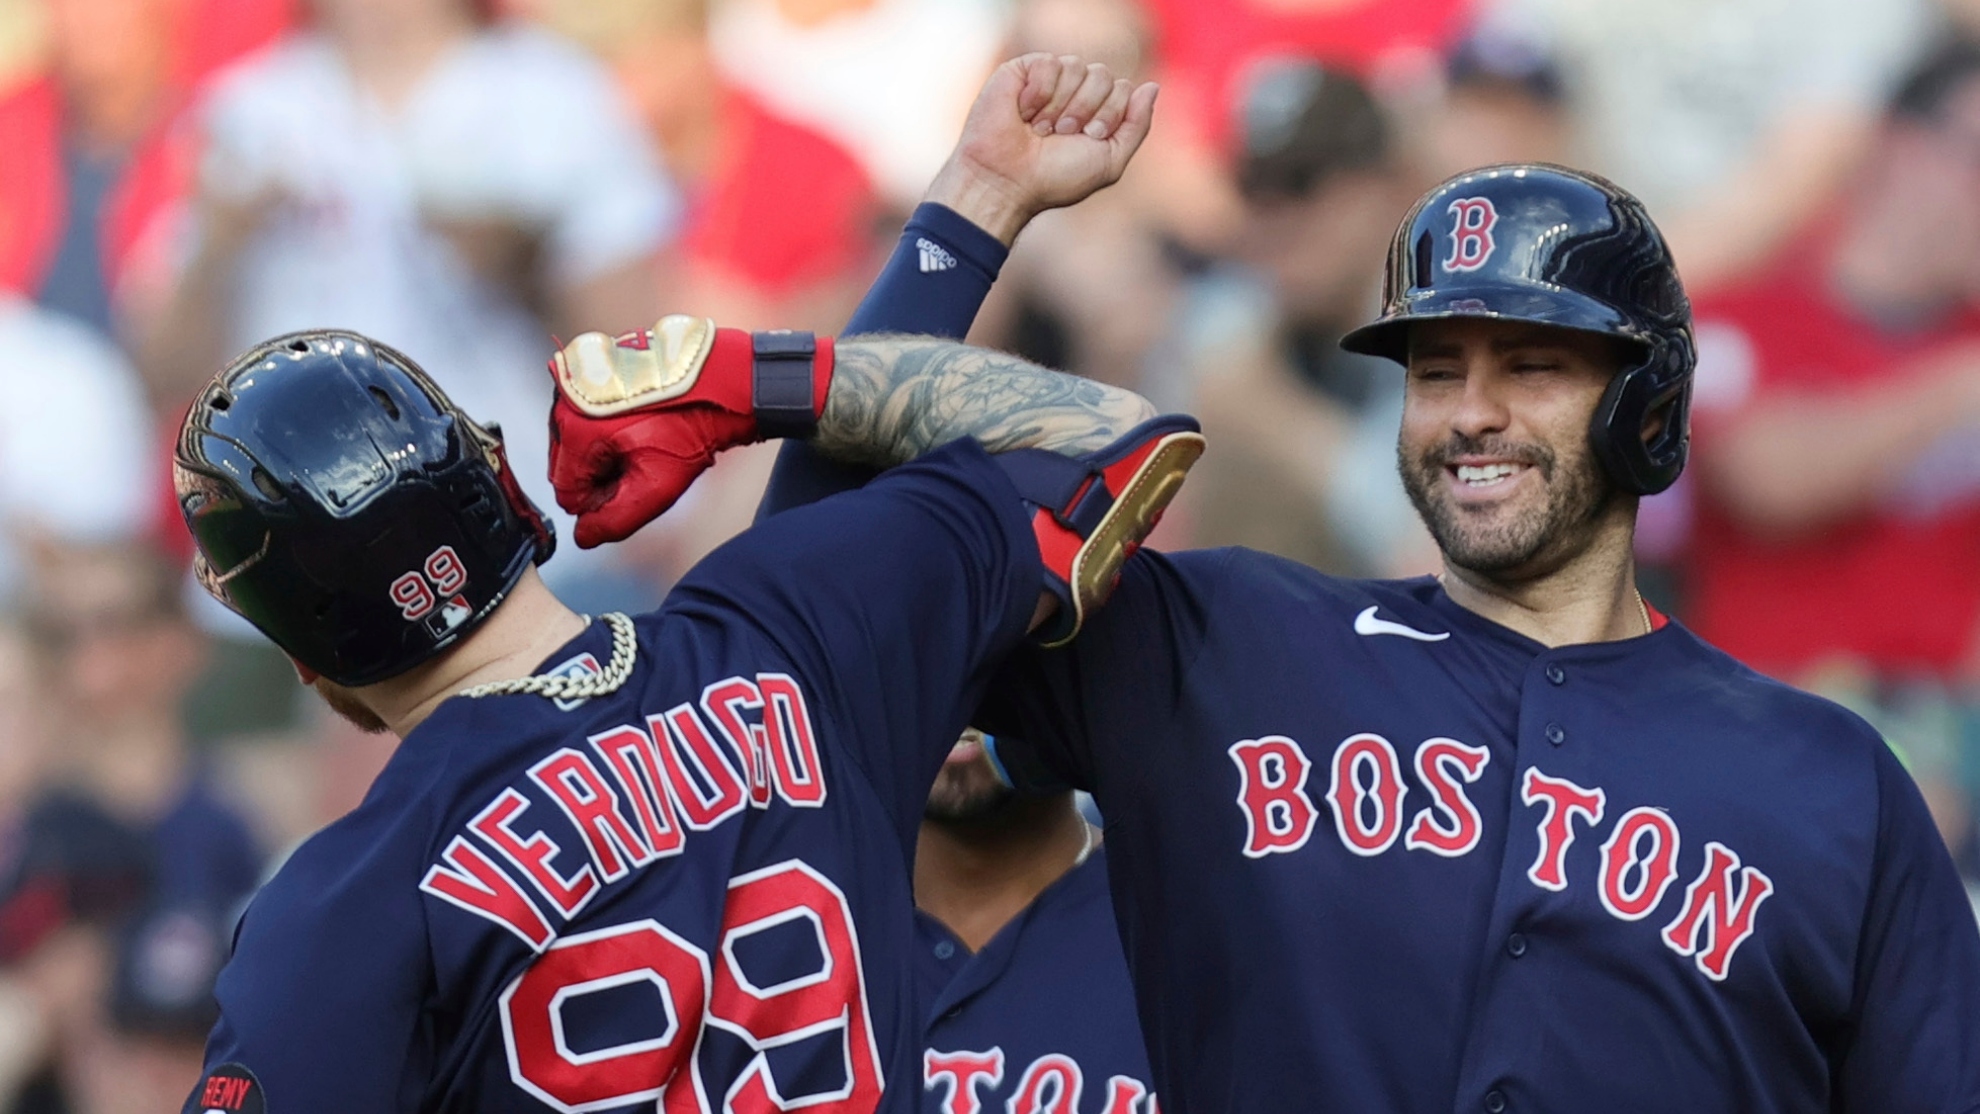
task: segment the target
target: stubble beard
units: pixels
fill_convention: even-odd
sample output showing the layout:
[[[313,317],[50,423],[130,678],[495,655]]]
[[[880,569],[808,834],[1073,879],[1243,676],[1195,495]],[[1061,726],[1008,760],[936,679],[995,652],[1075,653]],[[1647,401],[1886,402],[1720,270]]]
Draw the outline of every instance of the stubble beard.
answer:
[[[378,714],[365,704],[348,688],[330,681],[319,676],[310,685],[333,712],[366,734],[382,734],[390,732],[389,726]]]
[[[924,807],[924,818],[937,823],[956,825],[979,824],[997,817],[1007,809],[1015,795],[1015,791],[997,779],[986,763],[978,762],[945,767],[938,776]]]
[[[1586,447],[1562,460],[1552,448],[1536,443],[1518,444],[1494,437],[1474,438],[1454,436],[1413,458],[1398,444],[1398,465],[1406,492],[1447,562],[1456,567],[1490,576],[1527,577],[1553,571],[1592,543],[1598,523],[1618,492]],[[1464,455],[1492,456],[1527,464],[1540,474],[1546,494],[1546,504],[1536,512],[1494,515],[1492,519],[1468,515],[1444,494],[1443,479],[1448,461]]]

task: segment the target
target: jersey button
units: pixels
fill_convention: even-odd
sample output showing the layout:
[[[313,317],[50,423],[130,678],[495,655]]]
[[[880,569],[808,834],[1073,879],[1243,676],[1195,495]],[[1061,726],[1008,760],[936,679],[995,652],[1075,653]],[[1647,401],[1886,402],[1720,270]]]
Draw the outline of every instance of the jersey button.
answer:
[[[1483,1105],[1488,1114],[1500,1114],[1507,1109],[1508,1104],[1505,1096],[1498,1090],[1494,1089],[1487,1092],[1484,1097]]]
[[[1558,663],[1548,663],[1544,670],[1544,674],[1549,682],[1557,686],[1564,684],[1566,677],[1564,669]]]
[[[935,957],[941,960],[949,960],[955,953],[955,947],[952,942],[944,940],[935,944],[933,950]]]
[[[1509,955],[1515,958],[1523,957],[1527,950],[1527,939],[1520,933],[1515,932],[1509,935],[1506,942],[1506,949]]]
[[[1550,743],[1556,746],[1562,745],[1566,737],[1566,731],[1557,723],[1550,723],[1545,726],[1544,731],[1545,736]]]

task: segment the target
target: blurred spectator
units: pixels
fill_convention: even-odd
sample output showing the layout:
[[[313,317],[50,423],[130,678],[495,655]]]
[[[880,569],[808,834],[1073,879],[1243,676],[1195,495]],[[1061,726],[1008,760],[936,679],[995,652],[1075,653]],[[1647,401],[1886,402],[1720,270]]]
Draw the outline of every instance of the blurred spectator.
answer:
[[[184,741],[178,706],[201,663],[202,639],[181,610],[176,568],[145,550],[128,545],[42,545],[28,599],[28,646],[0,630],[0,695],[7,710],[0,733],[0,980],[0,1042],[16,1042],[0,1060],[0,1084],[13,1111],[118,1112],[160,1107],[189,1090],[198,1073],[204,1032],[214,1018],[210,990],[238,908],[260,878],[261,859],[236,808],[219,798]]]
[[[1261,65],[1268,68],[1285,55],[1305,56],[1374,86],[1409,85],[1431,75],[1461,29],[1474,0],[1146,0],[1154,22],[1164,93],[1165,126],[1187,131],[1192,139],[1218,151],[1234,150],[1243,139],[1232,126]]]
[[[663,284],[669,310],[703,313],[742,327],[798,327],[833,331],[851,309],[876,263],[879,200],[866,170],[852,152],[832,137],[770,109],[760,97],[738,86],[717,68],[707,37],[707,0],[535,0],[535,7],[550,26],[592,50],[610,65],[655,139],[662,146],[689,200],[677,267]]]
[[[289,19],[289,0],[38,0],[33,34],[41,41],[46,71],[10,82],[0,75],[0,149],[7,152],[8,171],[0,183],[0,288],[20,290],[107,333],[112,326],[112,292],[151,220],[184,186],[184,160],[167,127],[195,82],[212,69],[270,40]]]
[[[1220,450],[1204,459],[1192,485],[1198,544],[1245,544],[1334,571],[1396,571],[1410,566],[1412,547],[1421,533],[1394,471],[1394,443],[1402,383],[1391,364],[1339,351],[1337,338],[1374,313],[1389,239],[1415,188],[1396,156],[1390,125],[1366,89],[1351,76],[1310,62],[1290,60],[1260,72],[1244,103],[1237,177],[1248,213],[1238,252],[1244,267],[1219,267],[1197,282],[1177,317],[1179,336],[1161,350],[1179,359],[1197,413]]]
[[[0,387],[9,403],[0,409],[0,597],[13,596],[22,573],[22,543],[37,537],[70,542],[102,541],[137,536],[149,525],[160,472],[141,386],[124,357],[108,340],[81,323],[0,290]]]
[[[1558,68],[1537,42],[1496,28],[1485,28],[1465,39],[1447,60],[1443,92],[1419,130],[1421,168],[1428,179],[1442,180],[1468,169],[1501,162],[1544,162],[1573,165],[1572,125]]]
[[[676,222],[678,203],[646,140],[602,68],[573,47],[525,24],[488,22],[472,0],[315,0],[313,27],[222,77],[199,110],[205,144],[186,260],[153,308],[145,332],[143,367],[163,398],[184,398],[232,353],[273,334],[334,324],[386,338],[433,374],[471,415],[501,424],[523,485],[547,511],[555,508],[546,480],[548,382],[541,369],[554,333],[634,328],[656,316],[653,260]],[[610,556],[568,548],[545,572],[592,607],[602,602],[583,583],[610,566]]]
[[[1697,304],[1701,361],[1697,393],[1696,473],[1702,494],[1692,565],[1691,620],[1704,636],[1755,666],[1792,679],[1838,656],[1866,662],[1879,676],[1980,677],[1980,448],[1980,144],[1980,49],[1964,44],[1938,56],[1905,85],[1859,181],[1836,208],[1749,285]]]
[[[1859,160],[1874,129],[1876,114],[1925,32],[1928,0],[1587,0],[1490,0],[1487,23],[1502,23],[1547,45],[1563,65],[1590,168],[1611,176],[1643,199],[1664,229],[1694,295],[1760,264],[1825,203]]]
[[[147,550],[132,545],[52,548],[39,564],[28,611],[28,624],[47,671],[44,686],[57,718],[61,775],[69,786],[145,837],[153,851],[153,883],[149,893],[153,905],[225,909],[249,892],[260,878],[261,857],[238,810],[214,791],[205,769],[187,747],[180,715],[181,703],[202,666],[205,639],[184,613],[177,569]]]
[[[729,81],[752,94],[778,116],[819,130],[854,154],[887,202],[903,212],[912,206],[949,153],[961,123],[985,75],[1001,60],[997,53],[1004,37],[1004,7],[995,0],[726,0],[714,9],[710,34],[718,66]]]

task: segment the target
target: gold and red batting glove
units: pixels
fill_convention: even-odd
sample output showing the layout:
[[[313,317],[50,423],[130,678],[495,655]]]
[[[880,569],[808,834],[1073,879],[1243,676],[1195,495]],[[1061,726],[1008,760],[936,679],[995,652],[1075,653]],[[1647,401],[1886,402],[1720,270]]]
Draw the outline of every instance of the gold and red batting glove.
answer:
[[[805,436],[813,431],[828,394],[833,367],[832,339],[799,332],[753,332],[720,328],[707,319],[670,314],[650,329],[611,337],[593,331],[575,338],[549,361],[557,396],[551,412],[550,476],[560,507],[577,516],[575,540],[582,549],[626,538],[674,504],[721,450],[773,438]]]

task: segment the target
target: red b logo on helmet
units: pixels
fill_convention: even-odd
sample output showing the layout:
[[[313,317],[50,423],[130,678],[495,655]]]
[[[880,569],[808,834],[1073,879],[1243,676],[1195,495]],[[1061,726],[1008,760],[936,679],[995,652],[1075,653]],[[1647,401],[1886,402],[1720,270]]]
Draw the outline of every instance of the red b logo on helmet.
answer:
[[[1454,217],[1452,255],[1441,264],[1445,272],[1467,272],[1477,270],[1488,261],[1496,247],[1491,231],[1498,218],[1491,199],[1480,197],[1455,199],[1447,209]]]

